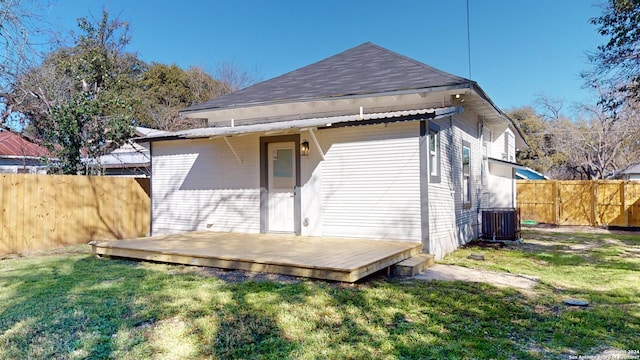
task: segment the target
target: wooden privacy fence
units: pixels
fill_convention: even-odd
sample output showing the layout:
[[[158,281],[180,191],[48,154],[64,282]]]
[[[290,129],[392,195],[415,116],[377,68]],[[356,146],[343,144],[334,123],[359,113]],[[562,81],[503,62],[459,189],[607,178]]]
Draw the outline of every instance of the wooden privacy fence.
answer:
[[[635,227],[640,226],[640,182],[636,181],[608,180],[595,181],[517,180],[517,203],[521,211],[521,220],[533,220],[543,223],[562,225],[606,226]]]
[[[0,255],[26,252],[88,242],[99,239],[117,239],[143,236],[149,232],[150,197],[146,191],[148,179],[139,179],[119,177],[44,175],[12,174],[1,174],[0,179],[0,202],[2,206],[2,213],[0,217]]]

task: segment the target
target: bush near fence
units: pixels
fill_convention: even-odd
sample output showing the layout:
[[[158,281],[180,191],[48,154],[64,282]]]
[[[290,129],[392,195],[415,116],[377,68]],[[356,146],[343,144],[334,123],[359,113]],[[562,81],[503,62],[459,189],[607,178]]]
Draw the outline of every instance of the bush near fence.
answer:
[[[0,179],[0,201],[3,210],[0,219],[0,255],[15,253],[24,253],[35,250],[49,249],[74,244],[82,244],[94,240],[118,239],[143,236],[149,232],[150,212],[150,199],[148,193],[148,179],[140,179],[120,177],[48,175],[14,174],[1,174]]]
[[[517,180],[517,203],[521,211],[521,220],[533,220],[542,223],[561,225],[599,226],[640,227],[640,181],[609,180],[587,181],[533,180]]]

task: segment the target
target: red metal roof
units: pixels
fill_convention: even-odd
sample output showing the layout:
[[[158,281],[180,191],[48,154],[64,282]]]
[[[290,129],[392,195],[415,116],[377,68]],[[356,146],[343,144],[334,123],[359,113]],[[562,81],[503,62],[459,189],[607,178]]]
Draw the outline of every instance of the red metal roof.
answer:
[[[9,131],[0,131],[0,156],[27,156],[32,157],[49,156],[49,151],[44,147],[34,143],[27,139],[27,138]]]

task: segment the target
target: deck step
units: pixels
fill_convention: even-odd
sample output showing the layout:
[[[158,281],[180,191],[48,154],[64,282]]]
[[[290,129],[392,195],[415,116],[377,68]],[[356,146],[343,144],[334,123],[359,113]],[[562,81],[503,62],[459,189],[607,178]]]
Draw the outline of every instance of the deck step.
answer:
[[[419,254],[412,257],[402,261],[394,265],[394,273],[398,276],[414,276],[434,264],[434,255],[430,254]]]

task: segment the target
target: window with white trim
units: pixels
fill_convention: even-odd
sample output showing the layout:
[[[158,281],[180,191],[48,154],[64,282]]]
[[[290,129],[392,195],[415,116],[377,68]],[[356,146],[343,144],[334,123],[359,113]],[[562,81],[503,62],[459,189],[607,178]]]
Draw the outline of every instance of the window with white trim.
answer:
[[[466,141],[463,141],[462,152],[462,186],[463,204],[463,208],[467,209],[471,208],[471,180],[470,176],[471,168],[471,158],[470,143]]]

